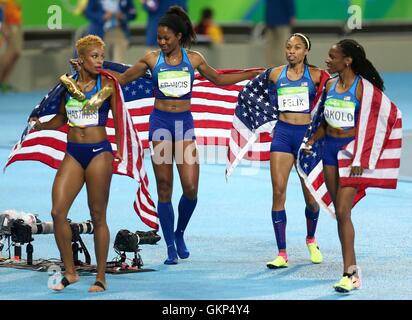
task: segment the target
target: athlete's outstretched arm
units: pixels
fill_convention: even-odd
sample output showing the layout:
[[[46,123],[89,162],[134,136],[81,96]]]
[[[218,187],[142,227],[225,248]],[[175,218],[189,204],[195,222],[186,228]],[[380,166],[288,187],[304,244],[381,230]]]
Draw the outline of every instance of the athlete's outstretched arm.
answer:
[[[123,85],[132,81],[144,75],[145,75],[146,71],[150,68],[150,61],[154,61],[156,55],[156,51],[152,51],[145,54],[143,58],[142,58],[132,66],[122,73],[117,72],[112,70],[104,70],[109,73],[119,81],[120,85]],[[76,71],[79,71],[81,67],[77,59],[70,59],[70,63]]]
[[[205,59],[201,54],[197,52],[193,52],[193,55],[195,63],[194,67],[198,70],[200,74],[210,81],[219,86],[225,85],[229,85],[234,84],[241,81],[250,79],[262,73],[262,70],[242,71],[244,72],[225,74],[219,74],[214,68],[209,65]]]
[[[145,75],[146,72],[157,58],[158,54],[155,50],[147,53],[137,62],[123,73],[119,73],[108,70],[106,70],[119,80],[120,85],[123,85]]]

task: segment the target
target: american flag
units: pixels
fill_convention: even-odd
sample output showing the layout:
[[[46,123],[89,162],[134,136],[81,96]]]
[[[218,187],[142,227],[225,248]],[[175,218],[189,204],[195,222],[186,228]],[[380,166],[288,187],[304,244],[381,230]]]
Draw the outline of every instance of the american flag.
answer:
[[[355,138],[338,153],[338,158],[340,185],[344,187],[349,186],[359,188],[353,206],[365,195],[365,189],[369,187],[390,188],[396,188],[400,165],[402,138],[402,125],[401,112],[389,99],[385,94],[366,80],[362,78],[363,91],[361,101],[361,106]],[[323,139],[319,139],[312,147],[313,154],[309,155],[300,150],[298,156],[297,169],[311,193],[322,207],[333,216],[335,216],[335,210],[324,181],[323,172],[323,166],[321,158],[323,145]],[[318,104],[318,110],[303,140],[302,146],[317,129],[323,118],[323,97]],[[364,170],[362,175],[357,177],[349,177],[351,166],[361,166]]]
[[[272,69],[268,69],[248,83],[239,94],[232,126],[227,159],[226,176],[230,176],[236,167],[242,159],[257,161],[268,161],[270,158],[270,147],[272,139],[271,135],[278,118],[277,102],[273,100],[274,95],[268,91],[272,90],[269,78],[270,73]],[[318,100],[320,101],[324,85],[329,78],[329,74],[322,70],[320,81],[317,92],[311,106],[311,114],[315,114]]]
[[[239,94],[232,125],[228,154],[226,176],[230,176],[237,165],[244,158],[250,160],[262,161],[269,160],[270,156],[269,152],[271,140],[270,134],[277,121],[278,113],[274,105],[270,100],[268,82],[271,69],[270,68],[248,83]]]
[[[121,87],[121,95],[125,112],[123,112],[122,124],[120,128],[124,132],[122,142],[123,150],[127,155],[119,166],[115,165],[115,173],[129,176],[137,180],[140,184],[133,206],[136,212],[145,224],[154,229],[158,229],[158,220],[156,210],[148,190],[148,182],[143,163],[143,150],[149,147],[148,139],[149,117],[154,105],[154,101],[151,78],[149,74]],[[248,81],[243,81],[234,85],[218,87],[198,74],[196,74],[191,101],[191,110],[194,119],[196,139],[198,145],[228,146],[233,117],[238,95]],[[58,168],[66,150],[66,136],[68,129],[67,124],[58,130],[50,130],[36,131],[26,127],[19,142],[14,146],[5,167],[15,162],[23,160],[33,160],[40,161],[56,169]],[[48,121],[58,110],[58,104],[66,89],[59,84],[51,90],[35,108],[31,115],[38,115],[41,122]],[[116,149],[113,120],[110,112],[106,130],[114,151]],[[129,66],[106,61],[103,68],[123,73]],[[240,72],[243,70],[218,70],[219,73]]]

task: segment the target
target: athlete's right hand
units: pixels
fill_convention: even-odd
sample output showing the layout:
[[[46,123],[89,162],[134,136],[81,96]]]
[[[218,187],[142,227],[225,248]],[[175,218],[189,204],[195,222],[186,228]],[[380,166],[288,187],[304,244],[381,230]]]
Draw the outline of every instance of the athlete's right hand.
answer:
[[[303,152],[307,155],[311,155],[313,153],[312,148],[313,143],[314,145],[314,141],[310,139],[306,142],[306,143],[302,148]]]
[[[79,72],[81,68],[80,64],[78,60],[79,59],[70,59],[69,61],[71,65],[75,70]]]
[[[28,121],[29,125],[30,125],[30,129],[41,130],[41,123],[37,117],[30,117]]]

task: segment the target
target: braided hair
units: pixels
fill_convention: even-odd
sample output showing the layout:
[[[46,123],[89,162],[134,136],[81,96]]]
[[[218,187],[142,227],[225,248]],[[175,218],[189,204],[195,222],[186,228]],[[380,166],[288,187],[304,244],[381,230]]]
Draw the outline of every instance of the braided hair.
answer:
[[[180,44],[182,47],[189,48],[194,40],[196,39],[196,35],[193,26],[189,17],[182,7],[174,5],[170,7],[165,15],[159,20],[158,26],[165,26],[173,30],[175,34],[181,33],[182,37],[180,40]]]
[[[337,47],[341,50],[344,56],[352,58],[352,63],[350,67],[355,73],[360,75],[364,78],[371,82],[371,83],[382,91],[384,90],[384,82],[376,69],[370,61],[366,58],[366,54],[364,49],[359,43],[354,40],[350,39],[343,39],[337,43]]]

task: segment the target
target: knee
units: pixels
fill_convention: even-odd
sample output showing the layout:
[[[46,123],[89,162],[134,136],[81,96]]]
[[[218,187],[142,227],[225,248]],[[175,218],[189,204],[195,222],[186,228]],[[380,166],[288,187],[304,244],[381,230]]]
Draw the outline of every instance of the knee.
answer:
[[[105,212],[102,211],[92,210],[90,213],[92,219],[93,227],[95,228],[106,225],[106,217]]]
[[[159,201],[164,202],[168,202],[171,200],[172,192],[172,186],[170,182],[164,180],[160,180],[157,184],[158,197]]]
[[[344,207],[339,207],[339,205],[336,209],[335,214],[336,212],[336,217],[338,224],[347,222],[351,220],[351,211]]]
[[[51,215],[54,223],[60,223],[66,221],[67,217],[67,213],[62,212],[61,210],[53,209],[52,208]]]
[[[286,189],[284,188],[274,188],[273,193],[273,201],[276,203],[284,203],[286,199]]]
[[[312,212],[316,212],[320,210],[318,203],[315,201],[311,201],[306,204],[306,209]]]
[[[194,184],[190,184],[192,185],[186,186],[183,189],[183,193],[185,196],[187,198],[192,200],[197,198],[198,189],[196,185]]]

